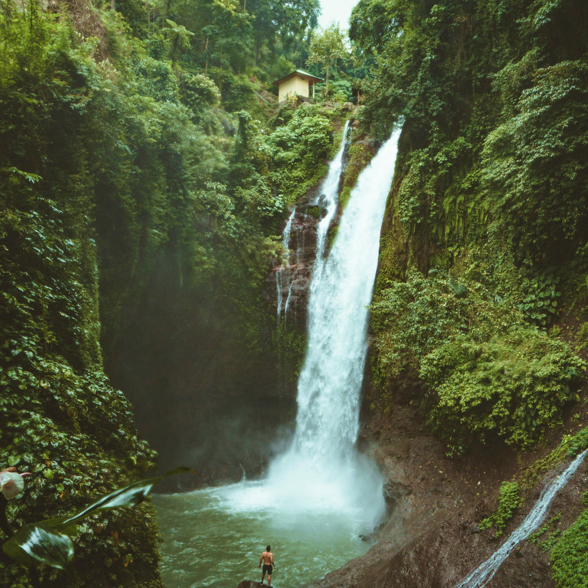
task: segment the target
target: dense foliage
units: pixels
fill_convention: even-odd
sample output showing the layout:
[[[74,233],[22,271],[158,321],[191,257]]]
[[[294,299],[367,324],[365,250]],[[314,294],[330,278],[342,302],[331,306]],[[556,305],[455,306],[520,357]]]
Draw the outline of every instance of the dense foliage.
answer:
[[[553,577],[558,588],[582,588],[588,586],[588,510],[585,510],[578,518],[575,523],[566,530],[553,549],[550,556]]]
[[[359,0],[352,15],[350,37],[375,64],[364,86],[367,101],[361,115],[364,127],[383,139],[395,124],[403,124],[396,175],[384,225],[372,323],[374,334],[372,369],[379,394],[373,408],[385,412],[408,399],[416,400],[433,432],[447,443],[449,454],[461,454],[471,443],[504,441],[523,448],[532,446],[551,426],[560,422],[566,406],[577,400],[585,375],[585,364],[576,354],[584,351],[581,329],[570,329],[564,339],[559,325],[563,311],[580,325],[586,320],[588,260],[588,166],[588,114],[587,105],[588,5],[580,0]],[[554,573],[558,586],[580,585],[580,550],[570,538],[557,547],[565,557],[554,554]]]
[[[35,3],[16,4],[7,0],[0,5],[0,267],[2,353],[0,357],[0,467],[13,466],[35,473],[23,498],[12,502],[10,516],[18,526],[47,517],[64,515],[120,484],[137,478],[154,465],[154,452],[137,437],[130,404],[122,393],[112,388],[103,371],[103,358],[112,362],[121,335],[121,322],[155,297],[162,284],[183,304],[179,311],[198,316],[191,328],[203,337],[214,331],[233,343],[220,370],[238,360],[247,365],[264,360],[263,336],[272,323],[261,294],[269,255],[280,251],[278,231],[289,204],[322,174],[333,144],[330,111],[286,109],[264,130],[265,117],[274,113],[253,91],[264,92],[264,83],[293,65],[288,58],[305,60],[308,33],[316,23],[318,4],[312,0],[285,3],[249,1],[247,9],[234,2],[162,3],[114,2],[115,10],[86,3],[52,4],[51,11],[41,11]],[[105,586],[160,586],[153,507],[146,503],[136,513],[112,513],[83,525],[76,541],[76,573],[68,578],[45,571],[56,585]],[[9,567],[0,577],[1,586],[29,586],[23,571]],[[262,16],[275,7],[272,20],[255,19],[256,10]],[[143,339],[154,341],[158,334],[146,332]]]
[[[586,222],[588,174],[585,159],[588,130],[585,64],[588,36],[580,23],[588,23],[586,4],[572,0],[550,2],[523,0],[428,1],[361,0],[354,10],[349,36],[377,61],[368,89],[362,124],[383,137],[396,121],[403,120],[404,129],[393,195],[388,205],[389,219],[384,229],[373,324],[376,334],[375,374],[383,392],[401,378],[415,378],[426,392],[426,410],[433,429],[449,442],[452,452],[460,449],[468,437],[482,439],[491,430],[511,443],[527,446],[540,437],[546,425],[557,421],[565,403],[574,399],[585,367],[565,344],[527,326],[544,328],[557,319],[563,304],[585,299],[588,233]],[[555,42],[562,30],[567,30],[563,43]],[[432,271],[448,272],[442,280]]]
[[[395,120],[405,119],[405,138],[411,143],[404,156],[396,204],[407,237],[418,240],[430,250],[424,265],[436,263],[435,255],[447,247],[460,247],[487,232],[508,243],[518,263],[544,268],[560,264],[561,255],[585,265],[583,250],[587,232],[585,213],[588,175],[585,158],[588,135],[586,96],[587,6],[579,0],[546,1],[516,0],[425,1],[361,0],[354,10],[350,35],[365,51],[376,56],[378,64],[370,81],[364,119],[376,133],[385,134]]]
[[[395,282],[382,291],[372,306],[375,356],[374,374],[387,402],[391,402],[394,390],[406,380],[420,380],[425,391],[423,402],[431,429],[447,442],[449,452],[462,454],[472,439],[483,441],[490,435],[499,436],[508,443],[528,447],[540,438],[546,427],[560,422],[564,405],[575,398],[585,365],[566,344],[526,324],[523,313],[479,283],[470,279],[459,283],[442,271],[431,271],[428,279],[414,269],[408,274],[406,282]]]

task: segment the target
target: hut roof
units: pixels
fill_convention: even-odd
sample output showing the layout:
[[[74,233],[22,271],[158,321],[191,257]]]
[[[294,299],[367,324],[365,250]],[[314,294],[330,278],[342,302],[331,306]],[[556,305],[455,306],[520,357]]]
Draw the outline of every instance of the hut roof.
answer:
[[[274,85],[278,85],[297,75],[303,78],[307,78],[315,83],[320,81],[324,81],[323,78],[317,77],[303,70],[295,70],[289,74],[271,83]]]

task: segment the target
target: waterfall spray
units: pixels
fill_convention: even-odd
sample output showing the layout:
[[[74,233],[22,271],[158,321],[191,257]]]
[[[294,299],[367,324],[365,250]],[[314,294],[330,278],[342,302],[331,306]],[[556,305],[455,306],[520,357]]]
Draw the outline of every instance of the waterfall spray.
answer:
[[[487,560],[474,570],[463,580],[454,587],[456,588],[483,588],[492,578],[498,569],[518,544],[529,536],[542,522],[552,500],[560,489],[564,487],[583,461],[588,450],[585,450],[573,461],[563,474],[559,476],[545,487],[535,505],[519,527],[514,531],[503,545]]]

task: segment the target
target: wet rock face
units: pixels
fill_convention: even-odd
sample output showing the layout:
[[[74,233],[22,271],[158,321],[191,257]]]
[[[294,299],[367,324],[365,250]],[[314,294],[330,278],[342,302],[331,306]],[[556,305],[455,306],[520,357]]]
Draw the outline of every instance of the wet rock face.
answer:
[[[272,260],[271,269],[266,279],[264,295],[266,301],[275,312],[277,318],[279,309],[280,321],[285,321],[287,326],[301,332],[305,332],[310,286],[316,253],[317,231],[317,226],[324,213],[322,207],[312,204],[315,194],[311,194],[302,204],[297,205],[295,215],[292,221],[288,248],[287,261],[278,258]]]

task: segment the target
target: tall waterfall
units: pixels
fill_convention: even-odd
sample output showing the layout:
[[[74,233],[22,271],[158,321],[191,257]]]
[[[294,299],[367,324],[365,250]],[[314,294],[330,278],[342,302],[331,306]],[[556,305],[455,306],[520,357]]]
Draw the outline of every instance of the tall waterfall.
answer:
[[[359,429],[360,396],[367,350],[368,306],[371,300],[378,259],[380,229],[393,176],[399,132],[396,132],[384,145],[360,176],[341,219],[335,243],[329,252],[326,247],[328,230],[337,209],[339,183],[343,148],[331,164],[319,202],[326,212],[318,226],[316,260],[311,285],[308,312],[308,349],[298,384],[298,410],[295,435],[290,449],[270,465],[269,485],[290,509],[327,508],[353,511],[366,522],[375,523],[383,513],[382,478],[371,462],[356,452],[355,445]]]
[[[518,544],[529,536],[542,522],[552,500],[560,489],[564,487],[583,461],[588,451],[586,449],[570,464],[564,473],[556,478],[545,487],[533,508],[522,523],[493,555],[474,570],[463,580],[454,587],[456,588],[483,588],[492,578],[500,566]]]
[[[327,513],[340,514],[367,530],[380,521],[384,513],[383,478],[373,463],[355,450],[359,426],[360,395],[367,350],[368,306],[371,300],[377,266],[381,225],[394,171],[399,132],[395,133],[382,147],[360,176],[341,219],[334,245],[327,252],[327,235],[332,220],[337,212],[339,184],[347,126],[341,149],[331,164],[317,203],[326,211],[318,226],[316,258],[310,291],[308,311],[308,347],[298,386],[298,409],[295,434],[289,449],[271,462],[266,481],[237,486],[226,494],[235,510],[257,510],[279,513],[281,524],[288,520],[301,520],[300,515],[310,512],[312,520]]]

